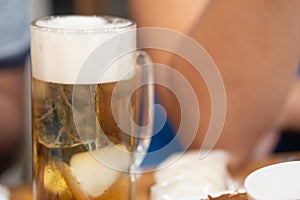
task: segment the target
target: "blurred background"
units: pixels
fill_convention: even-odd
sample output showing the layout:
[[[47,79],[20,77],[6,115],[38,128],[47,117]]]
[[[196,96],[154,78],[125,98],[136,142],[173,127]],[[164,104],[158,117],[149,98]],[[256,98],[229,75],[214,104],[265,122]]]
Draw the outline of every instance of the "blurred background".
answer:
[[[127,0],[109,0],[111,1],[103,0],[32,0],[33,11],[36,12],[36,16],[42,16],[46,14],[73,14],[96,15],[112,15],[122,17],[128,17]]]

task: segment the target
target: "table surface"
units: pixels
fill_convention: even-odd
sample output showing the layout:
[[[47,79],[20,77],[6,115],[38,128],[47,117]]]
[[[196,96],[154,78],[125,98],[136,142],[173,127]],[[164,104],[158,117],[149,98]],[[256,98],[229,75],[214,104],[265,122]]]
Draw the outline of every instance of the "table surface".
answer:
[[[264,166],[265,166],[276,163],[292,160],[300,160],[300,152],[291,152],[287,153],[282,153],[273,155],[266,158],[264,158],[256,159],[252,160],[243,167],[233,175],[236,180],[238,180],[243,181],[246,176],[253,171]],[[137,198],[135,199],[142,200],[149,200],[150,198],[150,188],[155,182],[154,178],[153,177],[153,173],[149,172],[144,174],[139,178],[139,179],[137,183]],[[20,186],[12,188],[11,189],[11,200],[31,200],[32,198],[32,189],[31,185],[26,185],[24,186]]]

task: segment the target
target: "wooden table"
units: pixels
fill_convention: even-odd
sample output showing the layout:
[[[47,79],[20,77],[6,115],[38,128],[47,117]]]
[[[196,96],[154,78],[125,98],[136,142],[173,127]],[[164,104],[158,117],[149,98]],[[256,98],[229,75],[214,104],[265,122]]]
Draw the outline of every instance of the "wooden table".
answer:
[[[284,153],[273,155],[269,157],[262,159],[255,159],[248,163],[238,171],[234,174],[234,178],[238,180],[243,181],[246,176],[253,171],[264,166],[265,166],[276,163],[292,160],[300,160],[300,152],[291,152],[287,153]],[[137,183],[137,200],[149,200],[150,198],[150,188],[155,182],[153,177],[153,173],[149,172],[144,174],[140,177],[140,178]],[[11,189],[11,200],[28,200],[32,199],[32,187],[29,185],[25,186],[16,187]]]

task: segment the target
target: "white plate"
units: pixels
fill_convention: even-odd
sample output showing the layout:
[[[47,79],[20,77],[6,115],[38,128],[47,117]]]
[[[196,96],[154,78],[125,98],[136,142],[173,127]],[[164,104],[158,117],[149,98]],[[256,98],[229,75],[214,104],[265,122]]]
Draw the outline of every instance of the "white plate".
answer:
[[[287,162],[271,165],[257,170],[248,175],[245,181],[245,188],[247,192],[249,199],[277,200],[288,199],[300,199],[300,161],[290,161],[292,162]]]

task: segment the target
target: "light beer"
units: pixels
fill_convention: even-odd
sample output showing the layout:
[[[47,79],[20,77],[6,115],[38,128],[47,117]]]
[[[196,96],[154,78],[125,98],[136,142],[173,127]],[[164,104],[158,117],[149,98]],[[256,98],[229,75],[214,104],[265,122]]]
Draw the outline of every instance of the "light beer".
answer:
[[[108,83],[96,85],[83,85],[77,86],[82,94],[82,99],[77,99],[84,106],[81,109],[86,111],[86,124],[79,127],[85,129],[91,140],[82,141],[77,132],[72,113],[72,85],[49,83],[33,79],[32,82],[32,92],[33,120],[35,181],[38,199],[89,199],[93,200],[112,199],[128,199],[129,191],[129,177],[127,173],[112,169],[115,166],[106,166],[94,158],[92,154],[97,152],[101,153],[101,148],[105,149],[106,153],[115,156],[113,149],[109,151],[108,148],[119,148],[128,152],[132,151],[133,143],[133,137],[121,131],[114,120],[111,108],[111,99],[113,90],[115,83]],[[124,87],[124,91],[116,96],[119,107],[114,108],[119,110],[128,109],[123,107],[129,95],[125,88],[130,86],[130,80],[121,82]],[[93,106],[89,104],[88,98],[95,98],[97,118],[90,118],[89,113],[93,112]],[[126,165],[131,162],[129,157],[113,157],[118,161],[120,165]],[[130,109],[134,114],[135,105],[133,100]],[[118,147],[107,147],[107,142],[112,143]],[[102,131],[97,130],[97,124],[99,121]],[[124,171],[125,169],[130,166],[124,166]],[[87,180],[81,180],[82,177]]]
[[[34,167],[34,200],[59,200],[63,199],[70,200],[79,200],[83,199],[94,200],[130,200],[130,177],[128,172],[133,160],[132,156],[135,146],[134,137],[120,129],[113,113],[119,113],[118,120],[124,120],[121,122],[131,128],[130,116],[123,116],[128,110],[132,118],[137,118],[138,107],[139,102],[132,97],[131,90],[135,80],[134,76],[124,78],[120,78],[122,73],[117,69],[130,70],[133,66],[132,57],[128,57],[121,62],[117,62],[107,77],[98,82],[89,80],[78,83],[76,79],[79,75],[81,66],[90,53],[106,39],[128,27],[134,28],[135,24],[128,20],[106,17],[65,16],[67,17],[46,18],[36,21],[31,26],[32,90],[32,120]],[[135,35],[124,42],[135,47]],[[114,87],[117,82],[122,88],[113,95]],[[116,26],[112,34],[107,32]],[[113,108],[111,104],[112,99],[115,103]],[[104,31],[98,29],[104,26]],[[86,33],[83,29],[87,29]]]

